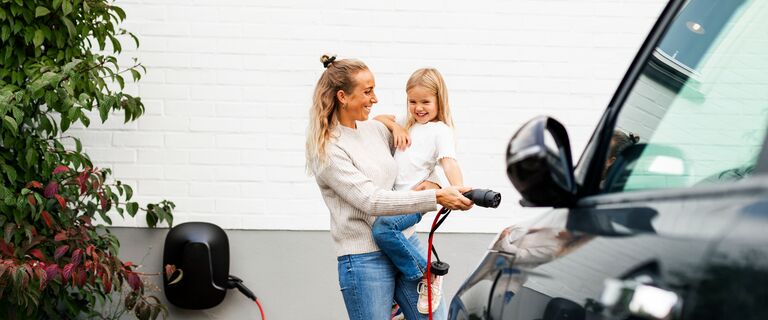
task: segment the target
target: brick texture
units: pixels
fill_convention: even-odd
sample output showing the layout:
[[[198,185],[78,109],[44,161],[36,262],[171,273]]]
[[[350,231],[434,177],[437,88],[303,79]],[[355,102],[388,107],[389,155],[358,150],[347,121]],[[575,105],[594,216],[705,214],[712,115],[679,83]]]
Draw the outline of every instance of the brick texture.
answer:
[[[177,221],[203,220],[216,222],[229,229],[328,230],[328,214],[313,179],[305,175],[303,161],[304,138],[313,87],[323,69],[318,57],[326,51],[366,61],[376,77],[379,101],[373,113],[405,113],[404,85],[411,72],[423,66],[435,66],[445,75],[457,129],[458,158],[468,186],[496,189],[505,195],[501,208],[494,210],[477,208],[448,220],[442,230],[458,232],[495,232],[519,216],[518,196],[504,174],[504,151],[509,138],[525,120],[544,113],[562,120],[569,130],[577,158],[620,80],[665,3],[659,0],[577,0],[459,1],[455,0],[405,1],[351,1],[321,2],[305,0],[282,1],[206,0],[120,0],[129,17],[122,26],[138,35],[142,45],[137,49],[127,37],[120,61],[127,65],[135,56],[149,69],[145,77],[127,88],[144,99],[148,113],[136,123],[122,124],[122,114],[102,125],[95,121],[89,129],[76,128],[73,133],[80,136],[98,167],[112,167],[116,178],[132,183],[140,200],[168,199],[177,202]],[[116,221],[116,225],[143,226],[143,221]]]

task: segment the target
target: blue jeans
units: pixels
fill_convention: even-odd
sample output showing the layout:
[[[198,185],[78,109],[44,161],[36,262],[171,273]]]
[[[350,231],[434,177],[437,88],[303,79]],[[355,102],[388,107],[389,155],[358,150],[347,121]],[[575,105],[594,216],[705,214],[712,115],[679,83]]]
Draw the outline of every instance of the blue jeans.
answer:
[[[418,223],[421,219],[422,215],[418,213],[393,216],[381,216],[377,217],[372,227],[373,237],[376,243],[381,250],[392,262],[400,271],[407,280],[416,281],[422,279],[426,270],[426,260],[422,251],[418,246],[414,246],[403,234],[402,231]]]
[[[338,257],[338,263],[339,283],[350,320],[389,320],[393,298],[400,306],[407,320],[428,320],[428,315],[418,313],[417,304],[418,299],[417,286],[418,281],[409,281],[400,275],[397,269],[381,251],[371,253],[348,255]],[[433,319],[443,320],[447,318],[446,304],[442,298],[439,308],[433,314]],[[415,235],[407,240],[419,249],[420,247],[418,239]]]

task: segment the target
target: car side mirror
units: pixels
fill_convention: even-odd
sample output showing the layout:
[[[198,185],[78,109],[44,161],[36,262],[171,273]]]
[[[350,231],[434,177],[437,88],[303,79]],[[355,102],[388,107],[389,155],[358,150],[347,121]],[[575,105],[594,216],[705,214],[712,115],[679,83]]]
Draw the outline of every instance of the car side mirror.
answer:
[[[553,118],[545,116],[539,116],[526,123],[514,134],[509,143],[507,151],[507,174],[509,179],[522,196],[521,204],[525,206],[544,206],[563,207],[571,204],[575,201],[576,189],[569,139],[564,126]]]

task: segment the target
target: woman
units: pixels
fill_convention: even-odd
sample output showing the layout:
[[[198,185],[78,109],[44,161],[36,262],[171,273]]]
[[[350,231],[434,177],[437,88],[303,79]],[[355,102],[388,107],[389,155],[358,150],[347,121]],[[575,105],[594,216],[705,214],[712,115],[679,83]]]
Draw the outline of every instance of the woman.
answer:
[[[471,188],[425,189],[424,184],[415,191],[391,191],[398,171],[392,155],[392,134],[380,121],[367,121],[372,105],[377,103],[374,76],[361,61],[349,59],[336,60],[334,56],[324,55],[321,60],[326,68],[315,88],[307,136],[306,152],[308,169],[315,177],[331,216],[331,231],[338,260],[339,282],[350,319],[370,320],[389,319],[392,298],[399,304],[407,320],[426,319],[416,308],[418,298],[417,281],[409,281],[400,276],[396,268],[379,250],[372,237],[371,227],[376,215],[393,215],[437,210],[437,203],[452,210],[466,210],[472,207],[472,202],[461,194]],[[411,228],[403,232],[411,242],[419,246],[415,231]],[[445,303],[435,313],[436,319],[445,318]]]

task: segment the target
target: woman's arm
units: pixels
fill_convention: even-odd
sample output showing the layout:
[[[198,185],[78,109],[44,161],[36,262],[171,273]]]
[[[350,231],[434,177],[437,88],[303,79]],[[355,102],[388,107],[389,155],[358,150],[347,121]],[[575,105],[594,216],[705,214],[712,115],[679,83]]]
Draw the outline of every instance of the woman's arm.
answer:
[[[395,121],[395,115],[380,115],[375,117],[374,116],[374,120],[381,122],[392,132],[394,145],[396,149],[404,150],[410,145],[411,141],[408,132]]]
[[[461,194],[472,189],[465,187],[457,188],[453,187],[437,190],[411,191],[392,191],[379,188],[365,175],[356,168],[344,150],[330,145],[327,151],[329,159],[327,165],[317,172],[317,177],[333,190],[344,201],[362,211],[374,215],[393,215],[416,212],[425,212],[437,210],[437,203],[450,209],[457,210],[466,210],[472,207],[472,202]]]
[[[332,145],[328,145],[328,163],[316,173],[317,177],[329,187],[346,203],[364,212],[374,215],[394,215],[415,212],[426,212],[436,210],[436,190],[417,191],[393,191],[380,188],[356,167],[344,150]]]
[[[452,158],[445,157],[439,160],[441,167],[442,167],[449,182],[453,186],[464,186],[463,180],[463,176],[460,168],[456,160]]]

